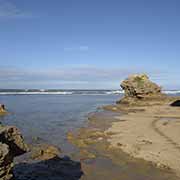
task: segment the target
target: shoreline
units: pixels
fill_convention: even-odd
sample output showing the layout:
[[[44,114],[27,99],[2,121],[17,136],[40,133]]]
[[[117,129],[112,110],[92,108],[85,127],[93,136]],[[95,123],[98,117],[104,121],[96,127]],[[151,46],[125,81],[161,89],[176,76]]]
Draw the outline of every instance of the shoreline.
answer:
[[[150,81],[147,75],[134,75],[123,81],[121,86],[125,91],[125,95],[113,105],[107,105],[99,108],[93,113],[88,114],[88,121],[83,123],[86,125],[74,131],[67,133],[67,137],[66,142],[70,142],[78,151],[74,151],[70,154],[63,152],[57,146],[46,144],[38,144],[30,147],[30,153],[25,155],[25,159],[16,164],[15,169],[16,176],[21,179],[29,177],[29,171],[34,171],[33,177],[38,177],[41,179],[46,176],[51,177],[51,174],[57,177],[61,177],[64,173],[64,178],[71,179],[76,177],[82,180],[100,180],[108,179],[119,180],[119,178],[129,180],[149,179],[150,180],[179,180],[180,176],[180,138],[179,134],[180,122],[180,109],[176,106],[180,106],[180,97],[169,97],[161,92],[161,87]],[[25,168],[21,175],[21,168]],[[52,167],[50,171],[45,169]],[[1,106],[4,110],[4,105]]]
[[[149,159],[147,159],[142,156],[136,156],[130,152],[135,150],[132,146],[127,150],[124,145],[127,143],[131,145],[131,143],[127,141],[122,141],[118,138],[122,136],[122,132],[121,123],[129,123],[128,119],[130,114],[133,118],[134,114],[140,114],[145,112],[144,107],[124,108],[120,107],[120,105],[110,105],[102,107],[102,111],[91,114],[88,119],[88,123],[87,127],[81,128],[75,134],[71,133],[68,133],[67,138],[69,141],[79,149],[79,153],[73,156],[76,158],[81,160],[82,167],[84,174],[82,180],[98,179],[108,178],[112,177],[116,179],[120,177],[125,177],[129,180],[133,179],[133,180],[141,178],[149,178],[161,180],[169,179],[174,180],[178,180],[180,176],[178,172],[174,170],[174,166],[172,167],[166,165],[160,161],[156,161],[149,156],[148,155]],[[150,145],[152,143],[145,139],[143,143]],[[110,169],[105,166],[110,166],[110,163],[113,168]],[[122,167],[127,170],[121,171]],[[98,172],[102,172],[100,176]],[[125,133],[123,137],[127,136]],[[103,162],[104,160],[104,164],[101,164]],[[134,137],[138,137],[133,135]],[[96,172],[94,172],[96,168]]]
[[[112,132],[116,134],[112,135],[108,141],[113,148],[118,148],[127,153],[131,156],[135,158],[141,158],[150,162],[153,162],[157,167],[171,169],[180,177],[180,141],[179,131],[180,125],[180,107],[172,107],[167,104],[164,105],[145,106],[139,107],[127,108],[130,112],[121,116],[117,116],[118,121],[111,124],[113,125],[105,132]],[[110,107],[113,109],[118,107],[118,105]],[[132,109],[136,109],[134,113]]]

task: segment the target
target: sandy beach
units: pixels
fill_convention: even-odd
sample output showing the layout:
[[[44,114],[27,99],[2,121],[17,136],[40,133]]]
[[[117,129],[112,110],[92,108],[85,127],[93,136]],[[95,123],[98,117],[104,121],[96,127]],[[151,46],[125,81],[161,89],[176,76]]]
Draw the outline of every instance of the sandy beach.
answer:
[[[180,126],[180,107],[171,107],[167,104],[168,105],[163,105],[159,106],[159,105],[153,106],[133,107],[143,111],[131,112],[124,115],[113,117],[119,121],[112,123],[112,125],[106,132],[110,132],[113,134],[108,140],[112,147],[119,148],[133,157],[137,158],[141,158],[155,163],[158,167],[163,168],[170,168],[174,170],[180,176],[180,130],[179,132]]]
[[[67,139],[79,148],[79,156],[82,161],[82,166],[86,176],[83,176],[84,179],[92,179],[93,169],[95,165],[98,172],[98,169],[106,174],[105,176],[96,174],[96,179],[107,178],[111,179],[112,174],[116,180],[120,177],[125,177],[129,180],[139,179],[143,178],[155,180],[160,180],[179,179],[180,175],[180,107],[171,105],[175,102],[177,106],[179,97],[173,97],[167,96],[161,92],[161,88],[150,80],[146,75],[134,75],[122,82],[121,86],[125,91],[124,97],[122,98],[113,105],[104,106],[102,111],[89,115],[89,122],[87,127],[79,130],[76,135],[68,134]],[[100,169],[104,164],[99,167],[97,166],[99,157],[106,157],[106,162],[110,159],[112,163],[118,166],[112,167],[118,171],[112,171],[107,168]],[[94,159],[93,167],[87,166],[85,159]],[[123,166],[125,170],[121,171]]]
[[[118,179],[125,178],[128,180],[137,180],[145,178],[152,180],[179,180],[179,162],[180,156],[179,147],[179,130],[180,121],[178,118],[179,112],[179,108],[172,108],[167,105],[148,107],[125,107],[123,112],[121,105],[112,105],[103,107],[103,110],[89,115],[89,119],[87,127],[82,128],[75,134],[69,133],[67,136],[68,140],[78,148],[79,153],[76,153],[75,158],[80,159],[84,174],[81,179],[85,180],[98,179]]]

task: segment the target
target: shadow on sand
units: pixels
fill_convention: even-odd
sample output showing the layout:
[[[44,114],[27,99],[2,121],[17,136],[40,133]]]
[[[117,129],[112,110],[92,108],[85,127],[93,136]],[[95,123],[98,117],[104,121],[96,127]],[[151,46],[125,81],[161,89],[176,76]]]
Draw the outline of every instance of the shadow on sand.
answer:
[[[60,158],[59,157],[55,157],[55,158],[47,160],[34,163],[22,163],[15,165],[14,170],[15,179],[18,180],[79,180],[83,174],[82,169],[81,171],[81,166],[80,162],[77,162],[72,160],[68,157]]]

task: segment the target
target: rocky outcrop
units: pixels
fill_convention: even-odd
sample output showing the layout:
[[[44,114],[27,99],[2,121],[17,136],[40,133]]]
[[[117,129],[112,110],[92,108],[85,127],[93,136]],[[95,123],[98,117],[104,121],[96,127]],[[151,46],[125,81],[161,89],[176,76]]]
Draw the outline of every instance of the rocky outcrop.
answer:
[[[7,113],[6,108],[5,110],[5,105],[4,104],[0,104],[0,115],[3,115]]]
[[[161,100],[163,100],[165,96],[161,91],[161,87],[151,81],[147,75],[143,74],[139,75],[132,75],[130,76],[125,80],[121,83],[121,88],[124,90],[125,94],[124,98],[123,98],[117,103],[133,104],[139,101],[148,100],[153,100],[158,99],[158,101]]]
[[[45,144],[41,144],[37,146],[33,146],[31,150],[31,158],[34,160],[47,160],[52,159],[58,157],[61,152],[61,151],[62,150],[57,147],[51,145]]]
[[[10,153],[9,148],[9,146],[5,144],[0,143],[0,179],[5,180],[9,180],[13,178],[13,174],[12,170],[13,164],[13,158]]]
[[[23,138],[19,130],[15,127],[7,126],[3,126],[5,127],[0,127],[0,179],[3,180],[11,180],[13,177],[13,171],[12,173],[13,167],[13,159],[14,157],[22,154],[29,150],[28,149],[27,145],[24,142]]]
[[[161,92],[161,87],[160,87],[156,84],[150,81],[147,75],[143,74],[141,75],[133,75],[129,77],[127,78],[129,79],[124,80],[121,84],[122,89],[125,91],[125,96],[131,97],[142,98],[149,96],[155,95],[159,95]]]

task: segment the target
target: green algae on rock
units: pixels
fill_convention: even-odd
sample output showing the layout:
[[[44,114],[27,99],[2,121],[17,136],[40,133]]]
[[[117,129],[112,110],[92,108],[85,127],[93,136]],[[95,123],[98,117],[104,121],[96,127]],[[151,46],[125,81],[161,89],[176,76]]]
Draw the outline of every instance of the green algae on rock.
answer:
[[[130,76],[125,80],[121,83],[121,87],[125,92],[125,96],[131,97],[144,98],[148,96],[152,96],[153,95],[158,96],[156,95],[161,95],[161,87],[151,81],[150,81],[148,76],[144,74],[140,75],[134,75]]]
[[[170,97],[165,94],[162,93],[162,88],[155,83],[150,80],[148,76],[144,74],[139,74],[141,75],[131,75],[121,83],[120,87],[124,90],[125,94],[123,98],[118,101],[117,100],[117,104],[130,105],[137,105],[141,106],[148,105],[156,104],[159,105],[167,103],[170,103],[176,99],[178,98],[174,97]]]
[[[54,146],[46,144],[39,144],[41,145],[33,146],[31,149],[31,158],[34,160],[43,160],[54,159],[52,158],[58,157],[61,152],[62,151],[58,148]]]
[[[112,122],[118,121],[114,118],[118,115],[116,112],[106,111],[97,112],[90,115],[87,127],[79,129],[79,131],[75,133],[68,133],[67,137],[70,142],[76,146],[79,150],[75,156],[81,160],[82,168],[84,174],[81,179],[84,180],[100,180],[106,179],[110,180],[119,179],[123,178],[127,180],[152,179],[165,180],[178,180],[178,178],[171,170],[164,167],[157,167],[154,163],[150,162],[140,159],[134,158],[125,153],[118,148],[113,148],[107,140],[115,133],[113,132],[106,132]],[[81,144],[83,141],[83,145]]]

